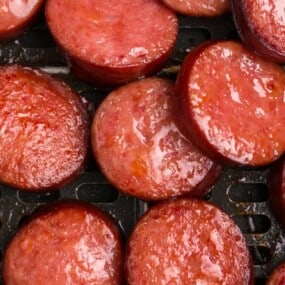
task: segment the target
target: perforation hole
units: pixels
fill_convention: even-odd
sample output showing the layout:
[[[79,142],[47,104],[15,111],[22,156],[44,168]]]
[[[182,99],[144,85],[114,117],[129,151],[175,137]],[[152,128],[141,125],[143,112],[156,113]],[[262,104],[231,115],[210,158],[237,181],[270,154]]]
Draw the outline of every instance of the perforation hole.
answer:
[[[246,234],[263,234],[267,232],[270,228],[271,226],[271,222],[269,218],[267,216],[263,215],[251,215],[244,214],[240,215],[235,215],[232,217],[233,219],[240,228],[243,233]]]
[[[30,218],[30,215],[23,215],[20,219],[18,223],[18,229],[22,228],[24,225],[25,227],[25,225]]]
[[[100,171],[99,165],[98,164],[93,155],[90,155],[88,158],[88,164],[85,171],[88,172],[96,172]]]
[[[236,29],[232,29],[234,30],[231,30],[227,36],[227,39],[236,40],[240,39],[239,38],[239,37],[238,33]]]
[[[229,198],[235,202],[264,202],[268,200],[268,188],[266,184],[260,183],[236,183],[231,186],[229,190]]]
[[[19,191],[18,194],[18,199],[24,203],[32,204],[37,203],[46,203],[58,200],[60,195],[59,191],[54,191],[46,193],[32,193]]]
[[[78,188],[77,193],[77,195],[80,200],[88,201],[92,203],[110,203],[114,202],[118,199],[119,193],[116,189],[109,184],[83,184]]]
[[[253,261],[254,264],[257,265],[262,265],[266,264],[271,260],[272,256],[271,250],[267,247],[263,246],[249,246],[249,250],[251,254]]]
[[[210,200],[212,196],[212,191],[209,191],[203,198],[206,200]]]
[[[209,31],[205,29],[199,28],[190,29],[188,28],[181,28],[179,31],[176,47],[176,49],[174,53],[174,57],[175,59],[179,59],[181,61],[185,58],[186,54],[193,48],[203,42],[211,39],[211,35]]]
[[[35,29],[29,31],[31,32],[22,34],[18,39],[18,40],[20,44],[23,48],[46,48],[55,47],[55,45],[54,41],[52,37],[48,31],[44,29]]]
[[[256,278],[255,281],[255,285],[265,285],[266,283],[266,278]]]
[[[88,102],[92,102],[95,108],[97,108],[102,101],[103,101],[109,92],[111,92],[111,90],[107,89],[103,91],[99,91],[91,89],[89,90],[85,90],[81,92],[80,93],[81,96],[85,98]]]

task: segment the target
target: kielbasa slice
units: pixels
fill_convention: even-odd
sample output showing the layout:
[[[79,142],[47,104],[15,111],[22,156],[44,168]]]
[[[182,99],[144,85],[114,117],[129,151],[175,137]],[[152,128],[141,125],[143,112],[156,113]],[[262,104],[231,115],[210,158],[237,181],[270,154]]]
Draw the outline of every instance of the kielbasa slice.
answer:
[[[97,109],[92,125],[91,135],[93,151],[102,171],[110,181],[120,190],[127,194],[149,200],[158,200],[184,194],[201,197],[208,191],[221,172],[221,167],[204,155],[189,141],[185,138],[177,127],[175,122],[176,112],[174,83],[165,79],[155,78],[150,78],[130,83],[111,92]]]
[[[120,84],[154,73],[159,70],[169,57],[173,49],[176,40],[178,29],[177,17],[174,12],[158,0],[113,0],[109,1],[101,0],[94,2],[90,1],[48,0],[46,6],[46,19],[51,32],[59,46],[67,55],[73,71],[80,79],[99,85],[111,85]]]
[[[285,284],[285,263],[281,263],[272,271],[268,278],[266,282],[266,285],[281,285]]]
[[[157,204],[148,210],[137,223],[128,241],[126,255],[125,268],[128,285],[140,285],[145,284],[152,285],[175,284],[215,284],[234,285],[239,284],[243,285],[254,284],[253,268],[250,254],[241,231],[229,216],[215,205],[203,200],[187,199],[183,198]]]
[[[6,285],[48,285],[71,284],[76,285],[89,284],[104,285],[102,284],[117,285],[122,284],[122,277],[123,255],[122,244],[119,230],[116,224],[110,216],[90,204],[77,201],[70,201],[66,202],[59,202],[46,206],[33,215],[29,219],[16,234],[9,243],[4,256],[3,263],[3,278]]]
[[[280,223],[285,227],[285,156],[283,156],[273,164],[270,166],[269,177],[268,175],[269,195],[269,200],[271,208]]]
[[[66,184],[82,173],[85,167],[88,147],[90,119],[85,107],[79,95],[75,93],[63,82],[54,78],[47,74],[38,70],[13,65],[0,67],[0,181],[16,188],[29,191],[41,191],[54,189]]]
[[[285,1],[281,0],[242,0],[244,1],[234,0],[232,2],[234,20],[239,34],[244,43],[264,57],[266,59],[270,59],[281,63],[285,63]]]
[[[0,0],[0,42],[5,40],[5,41],[15,37],[26,29],[31,23],[38,14],[45,0],[27,0],[23,1],[13,0]]]
[[[210,41],[199,46],[187,55],[181,67],[176,86],[177,93],[180,97],[182,120],[184,124],[184,129],[187,129],[187,135],[206,155],[226,163],[254,166],[266,165],[277,159],[285,150],[285,135],[284,131],[285,117],[285,74],[283,69],[278,65],[272,62],[266,61],[254,53],[250,51],[241,43],[233,41]]]
[[[200,1],[194,0],[162,0],[163,2],[175,11],[182,14],[190,16],[201,17],[215,17],[223,15],[230,12],[231,8],[230,7],[230,0],[204,0]]]

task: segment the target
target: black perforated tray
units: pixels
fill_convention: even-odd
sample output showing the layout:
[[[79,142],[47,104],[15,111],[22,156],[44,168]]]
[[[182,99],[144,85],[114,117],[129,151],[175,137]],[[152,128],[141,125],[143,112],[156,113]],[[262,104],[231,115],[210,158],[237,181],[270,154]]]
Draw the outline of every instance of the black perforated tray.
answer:
[[[220,206],[233,218],[240,227],[245,236],[248,245],[253,256],[256,278],[256,284],[265,284],[266,278],[276,264],[285,259],[285,236],[270,210],[268,203],[267,175],[269,166],[261,169],[235,168],[225,168],[222,176],[206,198]],[[134,226],[138,217],[145,212],[149,205],[142,201],[121,194],[111,186],[99,170],[94,160],[91,156],[86,172],[69,185],[54,192],[42,194],[23,193],[0,184],[0,257],[2,258],[6,245],[25,217],[30,214],[39,205],[67,198],[73,198],[88,201],[107,211],[118,220],[126,239]],[[15,63],[40,68],[62,79],[81,95],[94,104],[95,108],[111,89],[97,89],[78,80],[72,76],[59,53],[46,26],[43,13],[30,29],[30,30],[16,39],[8,43],[0,45],[0,64]],[[176,48],[167,66],[157,75],[174,79],[178,68],[185,55],[195,46],[202,42],[212,39],[231,39],[238,38],[231,15],[213,19],[205,19],[185,17],[179,17],[179,23],[180,28]]]

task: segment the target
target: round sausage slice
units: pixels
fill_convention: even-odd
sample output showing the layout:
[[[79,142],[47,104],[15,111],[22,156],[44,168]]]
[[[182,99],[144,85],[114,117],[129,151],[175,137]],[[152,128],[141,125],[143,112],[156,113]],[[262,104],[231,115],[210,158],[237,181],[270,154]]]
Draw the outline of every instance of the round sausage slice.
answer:
[[[98,108],[93,121],[91,134],[93,150],[102,171],[117,188],[127,194],[149,200],[158,200],[184,194],[201,197],[207,192],[220,173],[221,167],[198,151],[196,147],[184,137],[177,127],[175,122],[176,112],[174,83],[165,79],[150,78],[131,83],[111,92]]]
[[[276,267],[270,275],[266,282],[266,285],[281,285],[285,284],[285,263],[281,263]]]
[[[234,19],[240,36],[244,43],[264,57],[264,58],[273,60],[281,63],[285,63],[285,1],[281,0],[254,0],[256,1],[248,0],[233,0],[232,2]]]
[[[103,285],[107,284],[112,285],[117,285],[122,284],[122,277],[123,255],[122,244],[119,230],[116,224],[110,216],[98,209],[88,204],[72,201],[67,202],[58,202],[44,207],[38,213],[33,215],[27,223],[20,229],[9,243],[4,256],[3,263],[3,278],[6,285],[48,285],[71,284],[75,285],[90,284]]]
[[[51,190],[66,184],[83,172],[86,163],[89,135],[89,116],[80,97],[61,81],[53,78],[49,75],[40,71],[18,66],[1,66],[0,72],[0,181],[16,188],[31,191]]]
[[[48,0],[46,6],[46,15],[47,23],[57,43],[67,55],[73,72],[81,79],[99,85],[109,85],[120,84],[154,73],[159,70],[169,57],[174,47],[178,30],[177,18],[174,12],[158,0],[113,0],[109,1],[99,0],[94,3],[88,0],[75,1],[65,0]]]
[[[253,268],[250,254],[241,231],[228,215],[212,204],[203,200],[179,199],[155,205],[138,221],[128,241],[127,246],[125,268],[128,285],[196,284],[203,285],[213,284],[234,285],[239,284],[243,285],[254,284]]]
[[[220,16],[229,12],[230,12],[230,0],[205,0],[201,1],[191,0],[162,0],[162,1],[176,12],[190,16],[201,17],[215,17]]]
[[[268,175],[269,191],[269,199],[272,210],[281,224],[285,227],[285,156],[282,156],[280,159],[270,166],[269,177]]]
[[[37,15],[44,2],[43,0],[27,0],[23,1],[13,0],[0,0],[0,41],[8,40],[16,36],[29,26],[32,21]]]
[[[183,63],[177,81],[176,90],[180,97],[184,126],[188,131],[188,138],[198,145],[203,152],[211,157],[227,163],[257,166],[269,164],[280,156],[285,150],[285,137],[284,133],[285,117],[285,72],[279,65],[264,60],[238,42],[232,41],[210,41],[199,46],[187,55]]]

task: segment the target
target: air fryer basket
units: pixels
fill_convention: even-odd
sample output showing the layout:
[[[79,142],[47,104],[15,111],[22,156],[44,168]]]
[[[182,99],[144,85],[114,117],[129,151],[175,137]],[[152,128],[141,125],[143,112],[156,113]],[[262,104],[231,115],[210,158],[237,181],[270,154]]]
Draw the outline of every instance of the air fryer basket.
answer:
[[[218,205],[228,213],[240,227],[245,237],[253,257],[256,279],[256,284],[265,284],[266,277],[276,265],[285,259],[285,237],[284,233],[271,211],[268,202],[268,171],[269,167],[255,169],[226,167],[222,176],[206,198]],[[140,215],[145,212],[149,205],[145,202],[122,194],[112,187],[100,171],[92,155],[85,173],[76,180],[65,187],[51,193],[37,194],[21,192],[0,184],[0,257],[2,258],[7,244],[25,218],[38,206],[50,202],[67,198],[72,198],[90,202],[105,210],[117,219],[126,239]],[[111,89],[97,89],[80,81],[70,74],[69,70],[59,52],[46,26],[42,13],[39,18],[27,32],[16,39],[0,46],[0,64],[15,63],[40,68],[62,79],[81,95],[94,104],[95,108]],[[230,15],[222,17],[209,19],[194,18],[179,16],[179,35],[176,47],[172,57],[165,68],[157,74],[160,76],[175,79],[178,68],[185,55],[194,47],[200,43],[212,39],[236,39],[237,35],[232,18]]]

